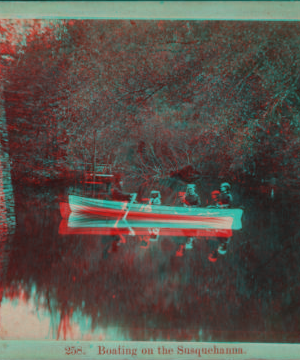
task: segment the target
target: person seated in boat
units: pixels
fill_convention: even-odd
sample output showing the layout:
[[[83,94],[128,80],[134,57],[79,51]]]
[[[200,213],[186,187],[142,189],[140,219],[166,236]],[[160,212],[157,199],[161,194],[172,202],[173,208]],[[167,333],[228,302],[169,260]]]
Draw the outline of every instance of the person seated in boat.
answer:
[[[128,193],[123,192],[122,188],[123,184],[123,180],[122,180],[120,175],[116,175],[114,180],[112,184],[111,183],[110,194],[113,200],[118,201],[131,201],[132,195]]]
[[[153,190],[152,192],[151,190],[149,204],[152,205],[161,205],[161,196],[160,191]]]
[[[231,187],[229,183],[226,182],[221,184],[220,189],[220,196],[219,198],[220,208],[231,208],[233,199],[231,193],[230,194]],[[209,260],[214,263],[217,259],[219,255],[225,255],[227,252],[228,246],[231,240],[231,237],[218,237],[219,247],[209,256]]]
[[[187,207],[187,205],[185,201],[185,199],[186,193],[184,192],[178,192],[178,196],[174,205],[177,206],[182,206]]]
[[[199,195],[196,193],[195,189],[196,185],[194,184],[191,184],[187,185],[187,188],[185,196],[185,204],[189,207],[197,207],[201,206],[201,203]],[[185,245],[185,249],[188,250],[192,250],[195,238],[193,237],[188,237]]]
[[[220,203],[220,191],[216,190],[211,193],[211,204],[207,207],[210,208],[219,208],[221,204]]]
[[[231,193],[230,194],[231,187],[229,183],[225,182],[226,183],[222,183],[220,187],[220,203],[221,207],[226,208],[228,208],[232,206],[233,199]]]
[[[199,195],[196,193],[195,189],[196,185],[194,184],[188,184],[187,187],[185,198],[185,203],[190,207],[197,207],[201,206],[201,203]]]

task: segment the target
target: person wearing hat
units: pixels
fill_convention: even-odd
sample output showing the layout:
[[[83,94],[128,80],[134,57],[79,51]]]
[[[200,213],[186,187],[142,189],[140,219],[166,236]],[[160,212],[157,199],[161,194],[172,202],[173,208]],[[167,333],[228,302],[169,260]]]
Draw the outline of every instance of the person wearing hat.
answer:
[[[151,209],[151,205],[161,205],[161,196],[160,191],[152,190],[150,194],[149,206]],[[157,228],[149,228],[148,230],[150,234],[150,236],[149,240],[152,241],[157,241],[159,237],[159,229]]]
[[[225,182],[220,185],[219,200],[219,207],[222,208],[228,208],[232,206],[233,199],[231,193],[230,194],[231,187],[229,183]],[[218,237],[217,240],[218,238],[219,245],[217,249],[212,252],[209,256],[209,261],[213,262],[217,261],[218,256],[220,255],[224,255],[227,253],[227,249],[228,245],[231,240],[231,237],[225,238],[227,237]],[[215,191],[213,193],[217,194],[217,191]]]
[[[230,194],[231,187],[229,183],[226,182],[221,184],[220,189],[220,201],[221,207],[226,208],[228,208],[232,206],[233,199],[231,193]],[[225,238],[227,237],[220,237],[218,238],[219,242],[219,245],[217,250],[218,254],[223,255],[227,254],[227,247],[230,241],[231,241],[231,237]]]
[[[149,204],[152,205],[161,205],[161,196],[160,191],[152,190],[154,191],[151,191],[150,195],[150,199]]]
[[[195,189],[196,185],[194,184],[188,184],[187,186],[185,198],[185,203],[189,206],[196,207],[200,207],[201,205],[200,197],[199,196],[196,192]]]
[[[226,182],[225,182],[221,184],[220,189],[220,203],[222,207],[226,207],[227,208],[232,206],[232,196],[230,192],[231,188],[230,184]]]
[[[201,205],[200,197],[199,196],[196,192],[195,189],[196,185],[194,184],[189,184],[187,186],[185,198],[185,204],[189,206],[190,207],[200,207]],[[185,246],[185,249],[193,249],[193,243],[194,239],[193,237],[189,237]]]

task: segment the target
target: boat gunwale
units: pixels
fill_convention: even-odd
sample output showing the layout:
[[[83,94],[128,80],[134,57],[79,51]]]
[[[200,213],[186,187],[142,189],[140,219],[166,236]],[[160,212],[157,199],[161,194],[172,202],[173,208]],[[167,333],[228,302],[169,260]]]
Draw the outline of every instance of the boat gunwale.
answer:
[[[170,215],[195,216],[207,216],[209,215],[222,217],[233,216],[242,216],[243,210],[238,208],[220,208],[190,207],[178,207],[162,205],[152,205],[139,203],[137,204],[131,204],[128,202],[124,202],[89,198],[76,195],[69,195],[69,200],[70,207],[90,206],[94,206],[100,208],[126,212],[128,209],[128,204],[130,207],[130,211],[137,212],[145,214],[149,213],[149,215],[154,214]],[[75,204],[70,201],[71,198],[77,199],[83,199],[83,201],[78,201],[79,203]],[[148,206],[150,206],[151,211],[147,211],[144,209]],[[85,204],[80,205],[80,202],[82,203],[85,202]],[[78,211],[74,208],[75,212]]]

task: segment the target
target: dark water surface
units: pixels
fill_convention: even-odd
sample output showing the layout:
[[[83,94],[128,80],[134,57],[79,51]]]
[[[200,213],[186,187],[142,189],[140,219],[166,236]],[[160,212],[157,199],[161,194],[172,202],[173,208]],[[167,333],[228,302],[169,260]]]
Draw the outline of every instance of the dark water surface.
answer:
[[[235,341],[299,342],[300,330],[299,306],[300,284],[299,260],[300,252],[298,231],[300,222],[298,201],[284,199],[264,202],[258,197],[244,199],[245,210],[242,231],[235,232],[226,255],[211,263],[207,257],[217,246],[217,242],[203,238],[196,239],[193,250],[186,250],[181,258],[176,255],[176,251],[187,239],[162,236],[145,250],[136,236],[126,236],[126,243],[118,244],[119,236],[83,235],[59,235],[58,230],[61,219],[59,208],[59,189],[28,188],[16,191],[16,203],[17,229],[12,237],[3,238],[2,245],[3,298],[1,306],[18,310],[20,324],[29,321],[28,308],[30,303],[30,325],[38,338],[122,340]],[[30,337],[29,332],[21,335],[9,330],[1,336],[12,339]]]

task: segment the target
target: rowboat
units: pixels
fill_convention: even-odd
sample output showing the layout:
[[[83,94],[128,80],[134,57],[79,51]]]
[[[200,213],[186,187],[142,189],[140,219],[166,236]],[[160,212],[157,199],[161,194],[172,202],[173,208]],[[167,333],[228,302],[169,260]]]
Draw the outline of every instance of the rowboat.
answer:
[[[64,218],[69,218],[69,223],[72,228],[72,216],[90,221],[104,219],[112,220],[126,217],[126,221],[132,221],[136,227],[137,223],[141,227],[157,227],[166,228],[166,223],[168,229],[205,229],[240,230],[242,227],[241,217],[242,219],[243,209],[198,208],[180,207],[157,205],[141,204],[90,198],[73,195],[69,195],[68,210],[66,204],[61,205],[61,213]]]

